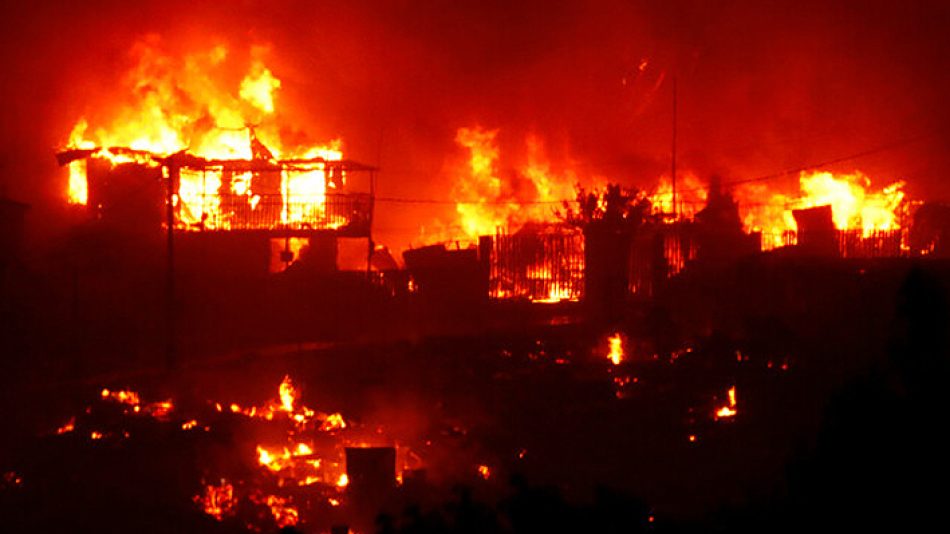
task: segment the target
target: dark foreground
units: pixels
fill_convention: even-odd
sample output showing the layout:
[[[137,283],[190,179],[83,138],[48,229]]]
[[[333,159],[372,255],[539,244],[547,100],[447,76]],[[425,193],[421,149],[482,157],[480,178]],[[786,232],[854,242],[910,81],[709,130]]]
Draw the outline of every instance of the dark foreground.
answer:
[[[948,412],[948,309],[942,282],[930,274],[911,270],[888,309],[872,308],[806,335],[794,329],[740,334],[720,329],[679,338],[673,350],[665,350],[635,318],[622,323],[627,358],[616,367],[607,360],[609,330],[580,324],[536,327],[484,336],[427,337],[416,341],[285,347],[237,353],[188,365],[173,374],[146,372],[56,383],[56,388],[8,384],[3,401],[10,424],[3,445],[0,509],[4,531],[207,532],[277,531],[283,521],[250,496],[258,486],[290,499],[300,511],[294,529],[318,533],[343,523],[388,532],[785,531],[819,528],[914,528],[946,522],[942,512],[950,470],[942,436]],[[227,402],[249,407],[269,399],[285,374],[293,378],[303,404],[343,415],[354,429],[376,429],[386,443],[410,452],[401,484],[381,507],[384,515],[371,519],[350,507],[347,491],[325,483],[289,488],[256,462],[261,429],[228,411]],[[173,399],[174,409],[159,416],[126,413],[101,399],[102,388],[137,390],[145,400]],[[222,478],[234,482],[238,503],[218,520],[206,513],[195,497]],[[735,387],[735,415],[716,417]],[[73,429],[57,433],[71,417]],[[184,430],[191,419],[203,428]],[[343,504],[328,507],[327,495]]]

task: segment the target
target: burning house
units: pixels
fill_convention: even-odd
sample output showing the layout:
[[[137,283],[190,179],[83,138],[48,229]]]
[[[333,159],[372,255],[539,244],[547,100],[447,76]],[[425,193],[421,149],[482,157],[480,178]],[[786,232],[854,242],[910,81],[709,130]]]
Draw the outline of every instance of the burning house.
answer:
[[[73,149],[60,152],[57,157],[61,165],[69,165],[71,181],[82,192],[74,197],[86,210],[85,216],[110,226],[129,226],[148,231],[164,228],[178,235],[184,246],[197,239],[246,247],[261,254],[254,262],[276,273],[299,261],[324,271],[336,269],[336,237],[371,238],[374,178],[375,168],[340,158],[339,153],[279,161],[249,130],[249,146],[253,148],[251,159],[208,159],[184,152],[166,155],[120,147]],[[361,173],[363,190],[354,190]]]

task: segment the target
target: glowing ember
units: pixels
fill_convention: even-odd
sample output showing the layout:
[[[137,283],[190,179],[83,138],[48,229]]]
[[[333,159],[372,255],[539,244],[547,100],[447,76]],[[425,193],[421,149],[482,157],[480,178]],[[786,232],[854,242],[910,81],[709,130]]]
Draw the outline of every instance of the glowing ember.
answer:
[[[328,431],[344,429],[346,428],[346,423],[341,414],[337,413],[333,413],[328,415],[321,426],[321,430]]]
[[[624,357],[623,341],[620,333],[616,333],[608,338],[609,348],[607,358],[614,365],[618,365],[623,361]]]
[[[203,495],[193,497],[194,502],[200,506],[205,513],[221,521],[225,516],[230,515],[234,512],[237,502],[236,497],[235,499],[233,486],[223,479],[216,485],[205,485]]]
[[[71,432],[75,429],[75,417],[71,417],[68,422],[56,430],[56,434],[63,434]]]
[[[491,473],[490,468],[486,465],[480,465],[477,467],[477,471],[480,477],[486,480],[490,479]]]
[[[733,418],[737,413],[736,395],[735,388],[733,385],[728,391],[728,404],[717,409],[715,413],[715,419]]]
[[[111,391],[108,389],[103,389],[101,392],[101,396],[104,400],[109,399],[119,403],[135,406],[140,404],[139,396],[137,392],[127,390]]]
[[[274,519],[279,527],[295,526],[299,520],[299,513],[296,507],[290,504],[289,499],[273,495],[267,495],[262,501],[258,501],[265,505],[269,508]]]

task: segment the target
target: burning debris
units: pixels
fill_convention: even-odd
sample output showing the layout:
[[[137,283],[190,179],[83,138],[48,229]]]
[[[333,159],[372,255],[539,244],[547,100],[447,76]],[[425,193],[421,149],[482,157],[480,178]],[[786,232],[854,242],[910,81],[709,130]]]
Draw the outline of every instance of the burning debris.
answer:
[[[720,407],[715,411],[715,420],[728,419],[735,417],[738,412],[737,410],[736,395],[736,389],[734,385],[727,390],[727,404]]]
[[[144,404],[136,391],[102,389],[99,402],[55,431],[60,436],[78,433],[93,441],[132,440],[144,420],[174,427],[185,433],[200,431],[213,436],[222,427],[242,429],[241,433],[261,440],[228,470],[207,465],[205,474],[214,482],[202,482],[202,490],[191,498],[205,513],[219,521],[233,520],[242,514],[247,525],[257,530],[269,520],[282,527],[308,523],[315,524],[343,520],[339,512],[329,512],[346,504],[349,479],[344,451],[350,448],[364,448],[379,444],[388,444],[398,458],[399,471],[409,468],[418,469],[421,465],[420,457],[403,445],[392,446],[393,440],[385,435],[381,428],[365,428],[346,420],[340,413],[323,413],[299,404],[299,394],[288,376],[279,385],[276,398],[265,405],[245,407],[235,404],[208,403],[213,410],[193,419],[182,420],[171,400]],[[255,526],[260,516],[243,512],[248,503],[269,511],[269,519]],[[393,472],[392,483],[397,479]]]
[[[608,360],[615,366],[620,365],[624,358],[623,340],[620,333],[615,333],[608,338],[609,350],[607,356]]]

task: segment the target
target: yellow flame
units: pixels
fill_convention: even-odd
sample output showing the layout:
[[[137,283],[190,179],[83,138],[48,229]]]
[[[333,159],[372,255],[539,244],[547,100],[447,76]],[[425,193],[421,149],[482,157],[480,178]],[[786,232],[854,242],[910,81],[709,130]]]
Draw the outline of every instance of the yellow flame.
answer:
[[[620,333],[616,333],[608,338],[609,350],[607,357],[613,365],[619,365],[624,358],[623,340]]]
[[[285,376],[279,387],[279,395],[281,404],[280,409],[287,412],[294,412],[294,404],[296,396],[296,391],[293,386],[289,376]]]

